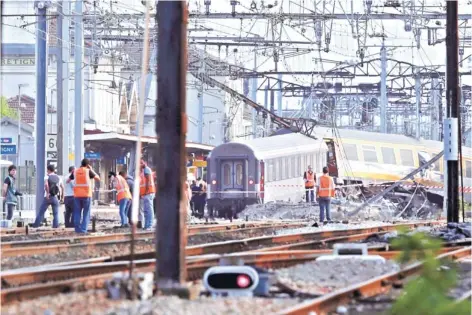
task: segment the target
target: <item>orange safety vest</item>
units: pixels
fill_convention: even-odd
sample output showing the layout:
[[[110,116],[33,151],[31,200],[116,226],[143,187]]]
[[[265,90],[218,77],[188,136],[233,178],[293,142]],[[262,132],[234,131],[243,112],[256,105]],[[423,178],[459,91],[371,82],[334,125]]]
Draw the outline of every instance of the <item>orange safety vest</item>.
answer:
[[[308,188],[313,188],[315,184],[315,176],[314,172],[311,173],[307,171],[306,174],[307,183],[306,181],[305,183],[305,187]]]
[[[328,175],[322,175],[319,180],[319,184],[318,195],[320,197],[334,197],[335,195],[335,191],[332,178]]]
[[[75,183],[74,188],[74,197],[79,198],[83,198],[92,197],[92,189],[90,176],[90,172],[89,168],[81,167],[75,171],[74,176]]]
[[[115,187],[117,191],[117,200],[119,203],[122,199],[126,198],[127,199],[132,199],[131,193],[128,185],[126,181],[122,176],[118,175],[117,174]]]
[[[156,191],[152,174],[149,176],[149,180],[148,179],[144,174],[144,170],[143,170],[140,177],[140,196],[143,196],[149,194],[155,193]],[[148,181],[149,181],[148,190],[147,192],[146,189]]]

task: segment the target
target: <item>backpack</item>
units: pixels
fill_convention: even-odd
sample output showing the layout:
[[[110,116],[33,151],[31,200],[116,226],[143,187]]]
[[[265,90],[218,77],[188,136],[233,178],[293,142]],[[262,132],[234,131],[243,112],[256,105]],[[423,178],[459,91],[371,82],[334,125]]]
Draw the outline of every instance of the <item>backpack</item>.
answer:
[[[51,196],[58,196],[60,192],[58,185],[59,181],[59,177],[56,175],[55,177],[51,176],[48,179],[49,188],[49,192]]]

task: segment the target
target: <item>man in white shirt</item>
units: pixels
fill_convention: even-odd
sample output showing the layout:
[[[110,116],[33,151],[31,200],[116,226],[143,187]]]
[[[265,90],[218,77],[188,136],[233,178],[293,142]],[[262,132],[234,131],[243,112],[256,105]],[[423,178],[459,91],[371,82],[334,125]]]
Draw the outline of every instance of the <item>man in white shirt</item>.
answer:
[[[64,203],[65,207],[64,218],[65,227],[70,228],[74,227],[73,217],[74,207],[74,193],[73,189],[75,180],[72,180],[67,183],[67,181],[65,185],[64,198]],[[70,165],[69,169],[69,173],[68,178],[75,171],[75,167]]]

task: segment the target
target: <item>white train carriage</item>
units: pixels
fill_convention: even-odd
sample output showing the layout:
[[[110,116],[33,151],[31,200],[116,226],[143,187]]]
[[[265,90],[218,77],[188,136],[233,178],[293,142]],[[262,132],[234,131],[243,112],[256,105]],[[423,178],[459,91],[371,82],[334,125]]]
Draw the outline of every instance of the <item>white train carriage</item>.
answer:
[[[214,210],[218,216],[237,215],[246,205],[276,201],[300,201],[304,194],[303,173],[309,164],[319,176],[327,162],[328,147],[324,139],[320,138],[316,140],[297,133],[292,133],[263,138],[226,143],[214,148],[207,159],[207,177],[208,187],[207,204],[210,211]]]

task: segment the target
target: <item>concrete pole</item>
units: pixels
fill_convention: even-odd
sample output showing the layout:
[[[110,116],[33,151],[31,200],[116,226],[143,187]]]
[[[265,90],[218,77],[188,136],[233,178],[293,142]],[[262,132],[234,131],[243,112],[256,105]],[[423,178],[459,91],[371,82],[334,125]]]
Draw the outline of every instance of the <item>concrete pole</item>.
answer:
[[[46,101],[47,71],[47,60],[48,56],[47,45],[47,24],[46,15],[49,2],[41,1],[36,1],[35,6],[37,10],[37,15],[36,50],[37,52],[36,61],[36,122],[35,126],[36,132],[36,164],[36,213],[38,212],[41,205],[44,193],[44,183],[46,163],[45,159],[46,151],[46,110],[47,106]]]
[[[199,99],[198,119],[198,142],[203,144],[204,115],[203,116],[204,104],[203,99],[204,95],[203,88],[203,82],[201,82],[199,90],[199,94],[198,101]],[[208,134],[208,140],[210,136]]]
[[[439,141],[440,140],[439,133],[440,105],[439,101],[440,95],[439,87],[438,78],[432,78],[431,85],[431,93],[430,97],[432,110],[431,125],[431,140]]]
[[[74,51],[75,63],[75,70],[74,72],[75,82],[74,114],[75,130],[74,134],[75,160],[75,166],[80,166],[81,161],[84,157],[84,142],[83,138],[84,128],[83,89],[83,55],[84,51],[83,26],[83,1],[75,1],[75,8],[74,16],[75,26],[75,42],[74,40],[75,47]]]
[[[381,133],[388,133],[387,122],[387,108],[388,104],[387,91],[387,84],[386,80],[387,76],[387,58],[386,49],[382,41],[381,54],[381,75],[380,98],[380,129]]]
[[[69,115],[68,100],[69,82],[69,70],[68,66],[69,58],[69,51],[68,47],[69,39],[69,28],[70,2],[67,0],[63,1],[61,0],[58,4],[57,31],[57,75],[56,79],[57,87],[57,143],[58,156],[57,173],[64,176],[67,172],[69,164],[69,123],[68,119]]]
[[[257,77],[253,77],[251,81],[252,84],[251,89],[251,100],[257,103],[257,85],[258,81]],[[256,138],[257,136],[257,111],[254,109],[252,109],[252,131],[253,137],[251,138]],[[255,49],[254,54],[254,61],[253,70],[257,72],[257,54]]]
[[[18,87],[18,110],[17,108],[18,114],[18,125],[17,144],[17,167],[22,166],[20,165],[21,161],[20,155],[21,131],[21,90],[22,84],[19,84]]]
[[[416,103],[416,135],[416,139],[419,139],[421,136],[420,127],[421,129],[421,77],[418,75],[416,75],[415,80],[415,93],[416,99],[415,97]]]
[[[278,87],[279,91],[277,92],[278,100],[277,98],[278,106],[278,114],[281,118],[283,116],[282,111],[283,113],[282,102],[283,104],[282,97],[283,99],[282,92],[282,81],[281,83],[282,78],[282,74],[279,74],[278,77]]]

